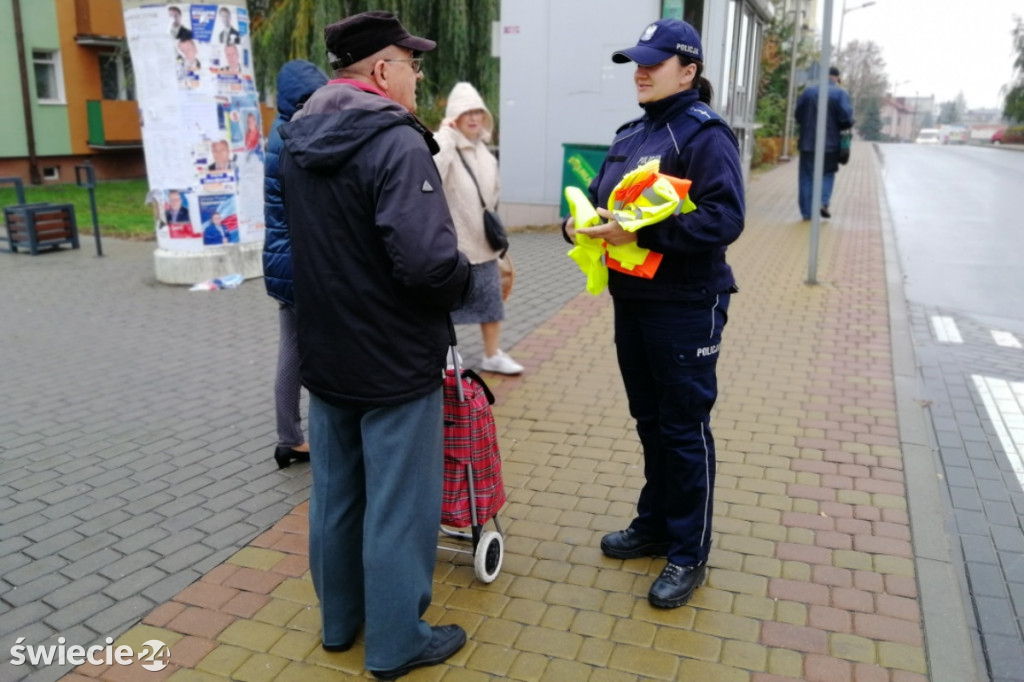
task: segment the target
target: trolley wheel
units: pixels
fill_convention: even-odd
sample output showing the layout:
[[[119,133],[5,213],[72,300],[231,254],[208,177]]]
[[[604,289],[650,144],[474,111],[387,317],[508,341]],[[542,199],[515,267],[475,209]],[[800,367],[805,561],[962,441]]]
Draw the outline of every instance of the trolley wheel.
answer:
[[[474,555],[474,568],[477,579],[484,583],[492,583],[499,573],[503,560],[504,549],[502,535],[491,530],[482,534],[476,548]]]

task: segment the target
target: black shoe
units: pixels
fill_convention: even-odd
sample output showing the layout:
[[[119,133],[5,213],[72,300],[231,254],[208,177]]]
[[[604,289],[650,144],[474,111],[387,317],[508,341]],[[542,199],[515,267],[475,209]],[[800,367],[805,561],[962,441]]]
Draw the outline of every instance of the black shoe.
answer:
[[[275,450],[274,457],[279,469],[288,468],[293,461],[298,462],[309,462],[309,453],[295,450],[288,446],[277,446]]]
[[[827,206],[823,206],[822,208],[821,206],[820,213],[821,217],[826,218],[831,218],[831,215],[829,211]]]
[[[401,666],[388,670],[371,670],[372,674],[378,679],[395,679],[407,674],[414,669],[420,667],[435,665],[446,660],[462,648],[467,640],[465,631],[459,625],[432,626],[432,636],[428,645],[420,654]]]
[[[601,541],[600,546],[603,553],[608,556],[621,559],[629,559],[647,556],[666,556],[670,545],[668,541],[661,541],[641,534],[632,528],[628,528],[624,530],[611,533],[604,536]]]
[[[701,585],[706,577],[707,569],[706,565],[683,567],[670,562],[665,567],[650,589],[648,597],[651,604],[656,607],[663,608],[676,608],[683,605],[689,601],[695,589]]]

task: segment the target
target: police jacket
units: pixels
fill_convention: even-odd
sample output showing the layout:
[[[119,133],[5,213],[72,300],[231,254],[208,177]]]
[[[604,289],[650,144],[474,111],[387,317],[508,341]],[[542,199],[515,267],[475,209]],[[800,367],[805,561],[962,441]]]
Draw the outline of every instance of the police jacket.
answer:
[[[292,60],[282,67],[277,79],[277,101],[278,113],[273,123],[266,147],[266,156],[264,170],[264,204],[265,237],[263,252],[263,272],[267,293],[282,303],[294,306],[291,253],[287,221],[285,217],[280,182],[277,174],[279,156],[282,145],[278,127],[290,120],[303,101],[327,82],[327,77],[313,64],[304,60]]]
[[[854,123],[852,104],[846,91],[834,83],[830,83],[828,94],[828,109],[826,119],[825,152],[838,152],[840,143],[840,131],[852,127]],[[800,129],[799,134],[798,149],[802,152],[813,152],[815,148],[819,87],[815,85],[807,88],[799,97],[794,115]]]
[[[429,131],[408,111],[372,87],[338,79],[317,91],[293,118],[279,129],[283,143],[279,169],[292,245],[301,382],[313,394],[338,406],[353,407],[401,404],[440,388],[449,340],[448,312],[462,303],[470,276],[469,262],[457,249],[457,239],[432,154],[437,148]]]
[[[697,89],[690,89],[655,102],[644,104],[645,115],[620,127],[600,170],[588,189],[594,206],[607,207],[609,196],[624,174],[653,159],[660,159],[660,172],[693,181],[689,196],[698,208],[636,231],[639,246],[665,255],[653,279],[646,279],[610,270],[609,289],[613,296],[638,299],[697,300],[736,289],[733,274],[725,259],[726,247],[738,238],[744,226],[744,190],[737,143],[728,125],[705,104],[700,103]]]

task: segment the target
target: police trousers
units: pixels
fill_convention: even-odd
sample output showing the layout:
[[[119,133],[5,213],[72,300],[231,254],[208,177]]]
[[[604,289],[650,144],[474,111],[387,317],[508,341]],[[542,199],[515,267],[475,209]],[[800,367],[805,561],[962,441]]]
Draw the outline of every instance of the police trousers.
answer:
[[[714,484],[716,468],[715,447],[710,427],[710,414],[717,397],[717,363],[731,295],[722,293],[700,301],[614,300],[616,350],[630,408],[643,449],[645,482],[639,497],[636,517],[629,525],[640,534],[670,542],[669,561],[686,567],[706,563],[710,551]]]

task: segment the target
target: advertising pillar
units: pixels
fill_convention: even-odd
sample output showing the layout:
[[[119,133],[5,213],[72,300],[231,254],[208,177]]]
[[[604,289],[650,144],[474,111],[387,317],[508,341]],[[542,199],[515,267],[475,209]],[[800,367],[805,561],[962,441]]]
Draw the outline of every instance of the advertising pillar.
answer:
[[[254,81],[249,13],[243,0],[226,0],[215,4],[144,0],[121,0],[138,96],[145,158],[158,247],[155,253],[156,280],[174,284],[190,284],[234,273],[253,278],[262,275],[261,256],[264,233],[263,204],[264,145],[258,96]]]

